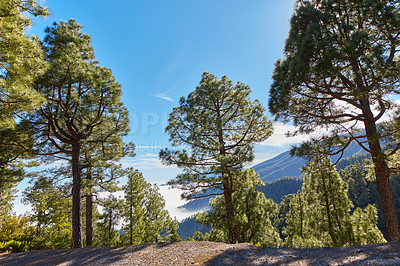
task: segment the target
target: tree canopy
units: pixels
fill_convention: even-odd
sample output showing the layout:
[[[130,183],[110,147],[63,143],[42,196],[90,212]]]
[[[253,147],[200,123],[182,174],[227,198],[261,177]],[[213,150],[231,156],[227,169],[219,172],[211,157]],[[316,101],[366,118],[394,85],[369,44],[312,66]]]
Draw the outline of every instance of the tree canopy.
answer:
[[[44,60],[44,54],[39,41],[35,38],[30,38],[25,31],[31,25],[31,20],[26,14],[41,15],[47,15],[49,11],[34,0],[5,0],[0,2],[0,105],[0,129],[11,128],[15,125],[14,115],[26,111],[33,111],[42,101],[41,95],[33,89],[33,83],[39,75],[43,73],[46,68],[46,63]]]
[[[46,29],[46,34],[43,44],[49,66],[48,70],[38,80],[35,84],[35,89],[45,97],[46,101],[38,111],[25,118],[30,121],[35,135],[36,143],[35,150],[37,154],[68,160],[71,164],[73,180],[73,206],[72,210],[73,216],[72,221],[73,231],[73,247],[82,247],[81,210],[81,195],[82,179],[81,175],[82,169],[91,165],[85,165],[84,155],[92,147],[96,147],[104,153],[117,150],[124,151],[121,138],[129,132],[129,126],[128,113],[121,100],[121,87],[115,80],[110,69],[100,66],[95,59],[90,36],[82,32],[82,26],[71,20],[67,22],[54,23],[52,27]]]
[[[296,10],[290,21],[290,30],[285,46],[285,58],[276,62],[270,94],[269,109],[276,119],[286,122],[290,121],[299,128],[293,134],[313,132],[322,128],[329,128],[333,134],[318,141],[333,153],[341,153],[354,140],[372,155],[388,236],[390,240],[399,239],[400,235],[389,179],[390,170],[386,159],[400,147],[400,142],[394,143],[392,152],[385,154],[380,140],[384,137],[378,126],[383,117],[396,108],[392,95],[399,95],[400,67],[399,53],[400,47],[400,10],[398,1],[373,0],[369,1],[333,0],[298,0],[296,6]],[[298,154],[309,152],[306,144],[293,151]],[[357,131],[363,127],[363,132]]]
[[[169,117],[168,124],[166,131],[170,136],[171,145],[180,149],[173,149],[166,148],[160,151],[160,157],[164,164],[174,164],[183,169],[183,173],[168,183],[181,187],[184,191],[183,196],[189,199],[211,195],[224,195],[226,214],[229,231],[230,242],[234,243],[238,240],[233,223],[234,210],[232,202],[233,184],[235,176],[235,172],[254,159],[253,145],[266,139],[272,134],[272,124],[264,115],[264,109],[258,100],[250,101],[250,87],[238,81],[235,86],[225,75],[219,80],[212,74],[204,72],[199,86],[185,98],[180,98],[180,105],[174,108]]]

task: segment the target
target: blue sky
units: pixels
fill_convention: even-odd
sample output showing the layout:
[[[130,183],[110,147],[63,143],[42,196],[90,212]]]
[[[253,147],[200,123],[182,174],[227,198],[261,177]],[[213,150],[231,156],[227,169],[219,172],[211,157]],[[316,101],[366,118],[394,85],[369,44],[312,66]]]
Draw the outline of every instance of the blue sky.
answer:
[[[168,115],[177,104],[180,97],[185,96],[197,86],[204,71],[210,72],[218,76],[227,75],[233,82],[240,81],[249,85],[252,90],[252,98],[260,100],[267,109],[268,91],[271,81],[271,75],[276,59],[281,58],[285,39],[289,30],[289,21],[294,9],[294,0],[273,1],[269,0],[253,0],[249,1],[229,0],[158,0],[136,1],[71,0],[67,1],[49,0],[46,3],[53,15],[45,19],[36,19],[29,33],[43,39],[45,27],[61,20],[73,18],[84,27],[84,31],[91,36],[96,58],[104,66],[111,68],[118,82],[122,84],[123,100],[131,115],[131,133],[126,140],[135,142],[137,156],[124,161],[125,165],[134,166],[143,172],[146,179],[152,182],[168,181],[178,173],[178,169],[162,166],[158,159],[159,147],[168,146],[168,136],[164,134]],[[268,141],[255,147],[256,162],[260,162],[288,149],[291,144],[302,139],[285,139],[283,134],[291,127],[278,124],[276,134]]]

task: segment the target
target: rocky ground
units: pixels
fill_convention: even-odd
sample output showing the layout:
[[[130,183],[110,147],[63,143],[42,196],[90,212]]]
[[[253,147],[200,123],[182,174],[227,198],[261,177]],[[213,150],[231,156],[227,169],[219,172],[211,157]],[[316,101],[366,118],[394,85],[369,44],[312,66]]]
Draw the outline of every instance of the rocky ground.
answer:
[[[342,248],[293,249],[283,248],[261,248],[248,244],[242,244],[230,245],[221,243],[205,242],[188,242],[148,244],[113,248],[89,248],[62,250],[50,250],[11,254],[4,253],[0,255],[0,265],[279,265],[283,264],[288,265],[400,265],[400,240],[391,243],[362,246],[357,246]]]

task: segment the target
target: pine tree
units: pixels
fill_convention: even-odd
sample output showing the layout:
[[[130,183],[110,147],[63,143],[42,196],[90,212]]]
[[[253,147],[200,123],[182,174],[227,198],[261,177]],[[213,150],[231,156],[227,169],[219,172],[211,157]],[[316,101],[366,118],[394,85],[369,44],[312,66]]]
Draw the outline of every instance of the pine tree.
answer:
[[[308,246],[322,246],[325,244],[321,242],[322,239],[319,234],[319,238],[313,238],[312,232],[309,232],[310,227],[307,223],[309,219],[307,216],[308,212],[309,204],[305,201],[303,192],[299,191],[290,198],[289,209],[286,215],[286,225],[282,231],[285,236],[284,243],[285,246],[296,248]],[[304,243],[306,238],[309,239],[313,239],[308,243]]]
[[[97,225],[97,229],[99,230],[98,238],[95,239],[95,245],[106,247],[111,247],[119,245],[120,241],[120,234],[115,227],[120,223],[122,217],[121,212],[123,202],[119,199],[114,196],[115,195],[110,194],[107,198],[102,200],[101,204],[103,208],[102,215],[100,216],[100,220]]]
[[[382,234],[376,226],[377,220],[377,208],[373,205],[369,204],[366,208],[362,209],[357,207],[351,217],[351,221],[353,226],[353,244],[364,245],[375,243],[385,243],[386,241]]]
[[[344,246],[365,243],[379,243],[384,240],[383,236],[376,225],[376,208],[370,205],[366,209],[366,214],[360,208],[351,215],[352,203],[348,196],[348,186],[346,182],[341,179],[330,159],[322,149],[316,151],[314,155],[303,169],[304,179],[302,190],[292,197],[290,204],[290,209],[287,215],[287,225],[283,232],[288,236],[285,239],[285,245],[292,247]],[[356,230],[362,228],[366,230],[366,234],[361,233]]]
[[[151,243],[155,243],[166,240],[173,241],[178,241],[179,237],[176,232],[177,228],[177,224],[171,219],[168,212],[165,208],[165,201],[161,195],[157,186],[153,186],[147,182],[145,180],[142,174],[138,170],[128,169],[128,180],[126,184],[123,188],[125,195],[122,214],[125,222],[123,228],[124,230],[123,243],[131,245],[134,244]]]
[[[165,208],[165,200],[159,192],[159,188],[155,184],[151,185],[149,184],[146,191],[146,196],[147,200],[146,204],[144,208],[145,213],[144,217],[145,229],[145,233],[143,239],[143,243],[155,243],[163,241],[163,236],[169,233],[169,229],[171,221],[171,219],[168,212]]]
[[[366,170],[364,170],[361,164],[357,161],[353,164],[348,166],[344,169],[339,171],[340,176],[344,181],[348,183],[349,187],[349,197],[354,205],[363,209],[363,208],[367,207],[368,203],[370,203],[367,179],[366,177],[367,175]]]
[[[60,185],[56,183],[54,178],[47,176],[36,176],[31,181],[31,186],[24,190],[22,202],[32,205],[32,210],[30,215],[31,221],[35,226],[35,237],[32,244],[33,249],[43,249],[66,248],[70,248],[71,234],[71,215],[70,210],[72,205],[69,196],[69,188],[68,184]]]
[[[235,85],[224,75],[219,81],[215,75],[204,72],[199,86],[185,98],[181,98],[179,106],[175,107],[169,117],[169,124],[166,128],[166,132],[170,135],[170,141],[174,147],[179,147],[179,150],[164,149],[160,151],[160,159],[167,165],[176,165],[185,171],[169,182],[172,185],[179,187],[184,190],[183,196],[188,199],[204,197],[211,195],[224,195],[227,227],[230,243],[236,243],[239,238],[234,224],[235,216],[232,197],[235,172],[254,159],[253,145],[266,139],[272,134],[272,125],[264,114],[264,109],[259,102],[250,100],[250,88],[246,85],[239,82]]]
[[[115,80],[110,69],[103,67],[95,60],[94,53],[89,35],[82,33],[82,27],[73,20],[57,23],[46,30],[46,35],[43,44],[46,51],[46,59],[49,63],[49,69],[38,80],[35,85],[35,89],[45,97],[46,103],[34,114],[25,118],[31,122],[36,141],[36,154],[69,161],[71,165],[73,183],[72,194],[73,205],[72,210],[72,248],[82,247],[82,205],[81,195],[82,185],[82,170],[86,167],[84,157],[87,147],[91,147],[97,143],[103,150],[122,149],[120,143],[114,140],[121,138],[129,132],[128,112],[121,101],[121,87]]]
[[[117,184],[119,179],[127,174],[127,171],[114,161],[103,161],[98,158],[95,161],[93,157],[89,158],[86,152],[85,156],[85,160],[87,167],[81,172],[85,178],[83,181],[83,194],[85,194],[85,225],[86,245],[91,246],[93,242],[94,229],[93,226],[93,214],[96,213],[98,203],[95,199],[98,197],[100,192],[107,192],[111,193],[120,190]]]
[[[267,199],[263,193],[257,190],[257,187],[263,184],[259,177],[252,168],[236,172],[234,186],[233,201],[235,213],[236,213],[234,222],[238,235],[238,242],[252,243],[264,246],[272,246],[276,247],[280,246],[281,240],[277,231],[273,226],[271,221],[272,217],[277,211],[277,204],[270,199]],[[213,241],[230,242],[227,233],[226,211],[224,207],[224,199],[221,195],[209,200],[210,210],[196,215],[196,220],[202,225],[212,226],[212,230],[208,236],[208,240]]]
[[[34,90],[32,85],[35,80],[46,68],[43,51],[37,39],[29,37],[25,31],[31,25],[31,20],[28,15],[43,16],[48,15],[48,10],[42,6],[35,0],[2,0],[0,3],[0,108],[0,130],[13,128],[15,124],[15,115],[27,111],[32,111],[40,105],[43,100],[39,93]]]
[[[397,1],[375,0],[371,1],[331,0],[298,0],[295,11],[291,19],[290,31],[284,48],[285,58],[276,62],[269,100],[269,109],[276,119],[285,122],[291,121],[299,129],[293,134],[306,134],[322,129],[330,128],[332,135],[312,141],[325,145],[332,155],[342,153],[352,142],[356,142],[371,155],[385,222],[388,240],[400,239],[400,234],[389,176],[392,170],[388,166],[388,157],[400,148],[399,142],[393,143],[393,150],[385,154],[383,143],[385,132],[380,131],[379,124],[384,116],[396,108],[396,104],[392,101],[399,92],[400,61],[398,52],[400,48],[400,9]],[[306,144],[302,149],[295,149],[293,153],[302,154],[309,152]],[[365,129],[360,133],[359,128]]]
[[[348,188],[346,183],[341,179],[334,166],[331,162],[329,157],[321,155],[315,155],[310,163],[308,163],[303,170],[306,175],[304,178],[304,184],[302,190],[304,197],[307,202],[313,203],[309,213],[313,217],[310,226],[329,233],[330,238],[326,245],[341,246],[351,242],[351,235],[350,237],[351,225],[349,219],[349,215],[352,204],[347,195]],[[322,207],[316,208],[318,206]]]
[[[174,220],[170,222],[170,227],[169,229],[170,233],[166,238],[168,241],[173,243],[182,241],[181,237],[179,236],[178,231],[179,225],[177,220],[175,218]]]
[[[141,244],[145,234],[146,226],[144,219],[145,213],[144,207],[147,201],[146,197],[145,192],[148,186],[144,179],[143,175],[137,170],[132,169],[129,171],[127,184],[123,188],[125,197],[124,201],[123,210],[122,214],[126,222],[124,229],[125,235],[123,236],[129,239],[125,242],[130,245],[135,244]]]

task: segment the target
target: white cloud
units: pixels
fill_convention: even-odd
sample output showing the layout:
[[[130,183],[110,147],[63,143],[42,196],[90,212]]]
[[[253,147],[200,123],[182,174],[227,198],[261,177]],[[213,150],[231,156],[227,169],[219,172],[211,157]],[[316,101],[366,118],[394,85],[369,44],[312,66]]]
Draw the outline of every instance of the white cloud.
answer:
[[[172,188],[172,187],[168,185],[163,185],[165,186],[159,186],[160,191],[159,189],[160,194],[164,197],[166,204],[166,208],[169,212],[171,217],[175,218],[179,221],[180,221],[197,213],[198,212],[188,212],[183,209],[177,207],[184,205],[188,201],[181,199],[180,194],[181,196],[182,190],[178,188]]]
[[[173,166],[169,166],[162,164],[162,163],[158,157],[158,153],[146,153],[148,154],[140,155],[136,155],[135,157],[125,158],[121,160],[122,165],[125,167],[133,167],[143,169],[158,169],[173,168],[177,168]]]
[[[273,135],[263,142],[258,144],[258,145],[267,146],[282,147],[286,145],[301,143],[301,142],[306,141],[313,137],[320,136],[327,132],[327,131],[324,130],[318,131],[312,134],[303,135],[299,135],[292,137],[288,137],[287,138],[286,133],[295,131],[296,127],[295,127],[291,125],[286,125],[281,123],[278,123],[274,124],[274,131]]]
[[[20,195],[18,195],[17,199],[16,197],[13,203],[13,210],[16,214],[17,215],[23,215],[27,212],[32,210],[32,206],[28,203],[29,204],[25,204],[21,202],[22,196]]]
[[[165,181],[163,182],[156,182],[159,188],[159,192],[165,200],[165,208],[169,213],[172,218],[176,218],[179,222],[180,221],[197,213],[198,212],[189,212],[177,207],[181,206],[188,201],[181,199],[180,194],[181,196],[182,190],[177,188],[173,188],[168,185],[162,185],[166,183]],[[124,199],[124,192],[122,191],[111,193],[119,199]],[[99,196],[102,198],[107,198],[110,193],[108,192],[101,192]],[[101,212],[104,210],[100,206],[99,211]]]
[[[166,94],[162,93],[158,93],[156,94],[149,94],[152,96],[165,100],[171,102],[176,102],[176,101]]]

